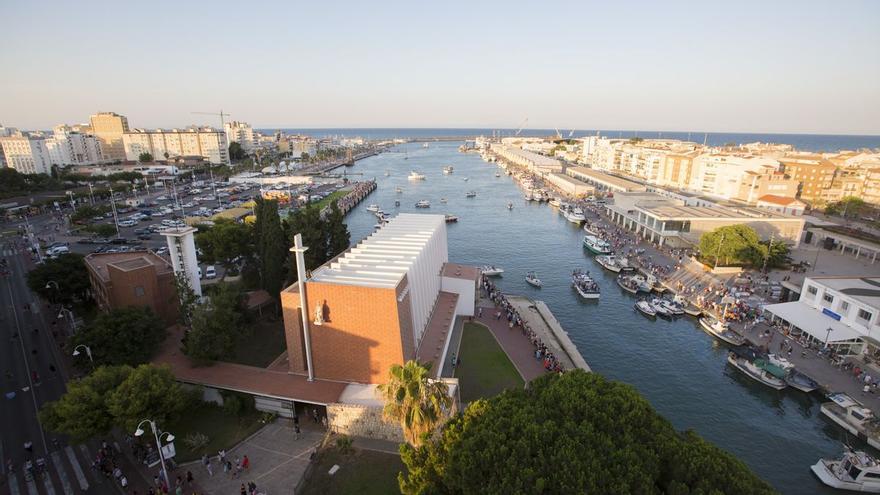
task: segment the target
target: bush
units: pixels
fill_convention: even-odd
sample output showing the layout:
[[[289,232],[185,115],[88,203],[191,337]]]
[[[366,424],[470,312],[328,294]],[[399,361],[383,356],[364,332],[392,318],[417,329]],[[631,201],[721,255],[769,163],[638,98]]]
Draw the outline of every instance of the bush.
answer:
[[[183,441],[188,448],[193,451],[199,450],[208,444],[210,440],[208,436],[202,433],[198,432],[194,432],[187,434]]]
[[[353,446],[353,442],[352,438],[346,435],[342,435],[336,439],[336,446],[340,453],[344,454],[348,454],[354,452]]]
[[[223,405],[222,407],[225,414],[236,416],[242,416],[255,410],[255,402],[253,396],[235,392],[222,392],[223,400]]]

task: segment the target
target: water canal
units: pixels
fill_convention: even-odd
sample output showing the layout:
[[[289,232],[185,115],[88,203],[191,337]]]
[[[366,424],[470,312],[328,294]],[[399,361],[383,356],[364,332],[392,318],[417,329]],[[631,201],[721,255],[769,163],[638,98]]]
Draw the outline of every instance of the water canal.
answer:
[[[594,371],[635,386],[678,430],[691,429],[737,456],[781,492],[790,494],[833,493],[814,478],[808,467],[821,457],[839,456],[843,432],[819,415],[819,399],[794,390],[774,391],[750,380],[727,365],[725,347],[701,331],[695,321],[687,317],[671,321],[646,319],[633,311],[633,298],[616,285],[614,276],[597,265],[581,246],[583,232],[546,204],[527,203],[510,176],[494,177],[499,168],[481,160],[478,155],[457,152],[460,143],[431,143],[427,149],[416,143],[398,147],[394,151],[361,161],[349,170],[377,180],[379,188],[346,217],[354,242],[372,232],[376,218],[364,209],[370,203],[376,203],[391,215],[400,212],[447,213],[459,216],[459,222],[448,226],[449,257],[452,261],[476,265],[497,264],[506,270],[497,283],[504,291],[546,301]],[[570,274],[574,268],[590,270],[602,287],[601,301],[585,304],[569,285]],[[542,290],[530,287],[523,278],[533,269],[544,282]],[[406,179],[411,169],[426,174],[426,181],[414,182]],[[415,202],[424,199],[431,201],[430,210],[416,209]],[[440,167],[454,165],[454,174],[444,176]],[[476,198],[464,198],[469,190],[477,191]],[[513,202],[514,208],[508,211],[507,202]]]

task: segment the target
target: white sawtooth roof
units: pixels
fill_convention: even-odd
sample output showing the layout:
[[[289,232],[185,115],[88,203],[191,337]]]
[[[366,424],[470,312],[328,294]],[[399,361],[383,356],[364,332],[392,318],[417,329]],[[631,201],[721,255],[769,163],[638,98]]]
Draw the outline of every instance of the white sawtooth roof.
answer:
[[[324,265],[313,272],[311,280],[316,282],[344,284],[380,288],[393,288],[397,286],[438,228],[445,228],[445,219],[444,215],[420,214],[408,214],[402,213],[390,220],[386,225],[367,237],[328,265]]]

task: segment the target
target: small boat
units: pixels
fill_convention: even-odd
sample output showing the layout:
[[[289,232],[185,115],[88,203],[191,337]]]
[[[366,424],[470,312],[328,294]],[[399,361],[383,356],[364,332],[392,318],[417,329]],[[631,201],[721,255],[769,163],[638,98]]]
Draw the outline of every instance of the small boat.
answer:
[[[470,191],[466,193],[466,198],[472,198],[476,197],[477,193],[474,191]]]
[[[870,493],[880,493],[880,464],[871,456],[862,451],[855,451],[849,448],[839,460],[829,459],[821,459],[811,467],[812,472],[826,485],[836,489]]]
[[[486,265],[482,267],[481,266],[480,270],[483,275],[490,277],[496,276],[500,276],[505,272],[502,268],[491,265]]]
[[[416,208],[429,208],[431,203],[427,200],[419,200],[415,205]]]
[[[737,346],[743,345],[745,343],[745,339],[739,334],[730,329],[728,324],[708,316],[706,317],[700,318],[699,322],[701,327],[710,335],[715,337],[729,344]]]
[[[858,401],[843,393],[834,393],[827,396],[830,401],[822,403],[819,411],[829,419],[843,428],[850,433],[857,436],[875,448],[880,448],[880,430],[873,412]]]
[[[654,298],[649,301],[649,303],[654,310],[657,316],[665,318],[671,318],[672,314],[666,309],[659,299]]]
[[[395,191],[397,192],[395,193],[401,194],[403,191],[401,187],[396,187]]]
[[[601,255],[595,257],[596,262],[601,266],[606,269],[610,271],[615,273],[619,273],[622,268],[619,263],[617,258],[613,255]]]
[[[600,238],[590,235],[588,235],[583,237],[583,243],[584,247],[588,249],[592,253],[600,255],[607,255],[611,253],[611,247],[607,242]]]
[[[442,170],[443,172],[443,174],[448,175],[453,173],[454,171],[454,167],[452,166],[444,166]]]
[[[409,180],[425,180],[425,175],[417,172],[415,171],[411,171],[408,177]]]
[[[572,285],[583,299],[599,299],[600,295],[600,289],[597,283],[590,277],[589,272],[583,272],[577,268],[572,274]]]
[[[463,179],[466,183],[469,179],[468,177],[464,177]]]
[[[447,203],[447,199],[444,197],[440,199],[440,201],[442,204],[446,204]]]
[[[662,298],[658,298],[654,300],[658,304],[672,316],[679,316],[684,315],[684,311],[682,307],[673,301],[666,299]]]
[[[527,273],[525,278],[527,283],[535,287],[540,288],[543,286],[543,282],[537,277],[535,271],[531,271]]]
[[[553,207],[557,207],[557,209],[560,205],[561,204],[559,199],[557,198],[553,198],[549,200],[549,205]]]
[[[623,289],[628,292],[632,294],[638,294],[638,284],[630,277],[620,275],[617,279],[617,284]]]
[[[448,214],[446,214],[445,217],[445,222],[448,223],[454,223],[458,221],[458,217],[454,215]]]
[[[598,237],[601,235],[599,233],[596,229],[595,231],[593,225],[588,223],[583,226],[583,229],[586,234],[591,235]]]
[[[676,295],[673,299],[674,302],[681,307],[685,314],[690,315],[688,316],[698,317],[702,314],[702,310],[691,304],[686,298],[681,295]]]
[[[376,204],[370,204],[370,205],[366,207],[366,211],[375,212],[376,212],[380,211],[380,207]]]
[[[424,148],[428,148],[429,146],[430,145],[426,142],[424,143],[423,143],[422,147]]]
[[[779,367],[775,366],[760,358],[751,361],[732,352],[728,353],[728,363],[729,363],[748,377],[773,389],[782,390],[788,386],[782,378],[784,374]]]
[[[569,221],[573,223],[580,224],[586,220],[582,209],[578,207],[574,207],[566,210],[563,214],[565,218]]]
[[[656,317],[656,312],[654,308],[646,301],[642,300],[635,303],[634,307],[641,313],[646,316],[652,318]]]
[[[389,171],[387,169],[384,173],[384,177],[385,176],[387,177],[391,175]]]
[[[795,369],[791,369],[785,377],[785,381],[789,386],[805,393],[809,393],[819,388],[819,384],[809,376]]]
[[[512,210],[513,208],[514,207],[512,202],[509,202],[507,205],[508,210]]]
[[[495,175],[496,178],[500,177],[502,175],[498,172],[496,172]]]
[[[395,203],[394,203],[396,207],[399,207],[400,206],[400,202],[399,200],[395,200]]]

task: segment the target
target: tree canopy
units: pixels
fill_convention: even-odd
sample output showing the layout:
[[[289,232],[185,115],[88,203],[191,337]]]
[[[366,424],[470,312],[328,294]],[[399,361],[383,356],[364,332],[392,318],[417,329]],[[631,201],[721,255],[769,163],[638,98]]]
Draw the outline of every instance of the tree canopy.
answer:
[[[284,264],[287,258],[288,247],[278,212],[278,203],[274,200],[267,200],[257,197],[255,207],[255,215],[256,219],[254,227],[255,250],[258,256],[261,287],[274,297],[278,297],[285,279]]]
[[[767,268],[771,268],[783,266],[789,261],[789,247],[784,241],[780,240],[761,241],[756,231],[750,226],[743,224],[724,226],[703,234],[700,239],[699,249],[703,262],[712,265],[743,265],[755,267],[762,267],[766,264]]]
[[[384,400],[383,416],[391,420],[399,422],[408,441],[414,445],[419,445],[432,434],[445,417],[452,402],[446,383],[431,379],[431,364],[411,360],[402,365],[393,365],[389,371],[389,378],[387,383],[379,385],[379,390]]]
[[[197,243],[202,252],[201,258],[207,262],[218,262],[228,269],[233,265],[233,260],[238,257],[247,258],[252,252],[251,242],[252,230],[250,226],[227,219],[218,219],[214,225],[200,232],[196,236]]]
[[[609,381],[597,374],[577,370],[560,374],[548,374],[532,382],[528,389],[507,391],[493,398],[474,402],[447,423],[438,437],[417,448],[401,446],[402,458],[408,469],[407,475],[398,475],[402,493],[482,493],[491,494],[522,493],[663,493],[670,494],[773,493],[773,489],[755,475],[740,461],[691,432],[679,433],[663,418],[630,385]]]
[[[79,331],[72,339],[72,346],[83,344],[89,346],[96,365],[137,365],[147,362],[156,351],[166,334],[164,322],[149,307],[125,307],[111,310],[107,313],[101,313],[87,326]]]
[[[210,297],[210,302],[194,308],[191,318],[191,327],[185,337],[183,350],[185,354],[198,363],[205,363],[219,360],[229,357],[233,350],[236,343],[243,334],[241,324],[243,320],[243,298],[236,285],[232,284],[219,284],[214,293]]]
[[[85,299],[90,286],[88,273],[82,254],[68,253],[53,259],[48,259],[27,274],[27,283],[29,288],[46,300],[66,304],[70,304],[76,301]]]
[[[107,409],[114,420],[114,424],[128,432],[133,432],[140,421],[144,419],[151,419],[161,424],[165,424],[175,419],[188,405],[189,398],[175,378],[168,366],[157,366],[145,364],[134,368],[126,378],[107,398]]]
[[[840,201],[829,203],[825,208],[825,213],[829,215],[838,215],[847,218],[859,218],[867,205],[864,200],[858,197],[853,196],[843,197]]]
[[[234,141],[229,144],[228,152],[229,150],[229,155],[230,159],[235,160],[240,160],[246,157],[246,154],[240,143]]]
[[[344,216],[336,201],[332,201],[325,219],[327,239],[326,246],[326,261],[331,259],[349,248],[350,244],[350,234],[344,220]]]
[[[151,153],[147,152],[141,152],[138,157],[138,161],[142,163],[147,162],[152,162],[154,157]]]

